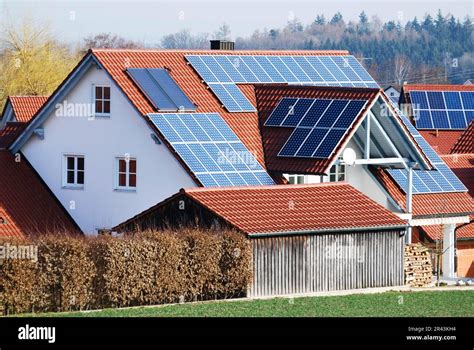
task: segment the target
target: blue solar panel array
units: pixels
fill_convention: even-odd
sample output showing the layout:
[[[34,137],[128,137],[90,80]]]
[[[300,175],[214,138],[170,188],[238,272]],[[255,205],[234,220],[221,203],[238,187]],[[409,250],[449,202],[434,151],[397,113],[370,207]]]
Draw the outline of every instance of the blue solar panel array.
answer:
[[[241,83],[282,83],[306,85],[364,87],[378,88],[379,86],[361,65],[353,56],[306,56],[272,55],[187,55],[186,58],[193,67],[216,95],[229,112],[251,112],[256,110],[248,100],[235,85]]]
[[[474,92],[470,92],[464,91],[460,92],[456,91],[409,91],[414,116],[415,124],[418,129],[465,129],[472,119],[474,119]]]
[[[128,68],[127,72],[132,79],[158,111],[192,111],[196,110],[196,106],[194,105],[170,76],[167,70],[160,68]]]
[[[426,141],[403,113],[393,104],[392,104],[403,122],[413,136],[415,140],[433,165],[436,170],[414,170],[413,183],[413,194],[456,192],[466,192],[467,190],[463,184]],[[388,172],[399,186],[407,193],[407,171],[403,169],[390,169]]]
[[[277,156],[292,157],[315,158],[328,158],[332,153],[344,135],[352,125],[366,104],[366,100],[341,100],[321,99],[299,98],[283,98],[265,122],[264,126],[285,127],[294,127],[295,129]]]
[[[218,113],[189,113],[163,113],[161,114],[148,114],[150,119],[168,141],[181,158],[205,187],[220,186],[267,185],[274,185],[273,180],[224,121]]]

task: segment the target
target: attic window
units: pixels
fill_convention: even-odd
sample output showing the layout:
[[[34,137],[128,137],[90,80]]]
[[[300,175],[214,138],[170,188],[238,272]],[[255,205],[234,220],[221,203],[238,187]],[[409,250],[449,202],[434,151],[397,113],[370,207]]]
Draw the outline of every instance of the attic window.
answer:
[[[98,116],[106,116],[110,115],[110,87],[108,86],[103,86],[95,85],[93,91],[94,89],[94,105],[95,115]]]

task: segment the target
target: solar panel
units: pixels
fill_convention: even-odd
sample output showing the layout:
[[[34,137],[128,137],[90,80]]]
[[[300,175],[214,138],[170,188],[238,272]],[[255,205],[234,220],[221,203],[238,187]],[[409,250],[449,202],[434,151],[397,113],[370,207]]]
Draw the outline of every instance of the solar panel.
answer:
[[[271,114],[264,124],[265,126],[282,127],[295,127],[295,129],[286,142],[280,151],[278,155],[288,157],[321,158],[328,158],[332,153],[344,135],[351,126],[364,107],[367,101],[363,100],[341,100],[319,99],[302,98],[298,99],[294,98],[283,98]]]
[[[413,183],[413,194],[433,193],[454,192],[465,192],[467,190],[463,184],[436,153],[411,123],[407,117],[392,103],[392,105],[409,131],[412,135],[417,143],[430,160],[436,170],[414,170]],[[406,170],[400,169],[391,169],[387,171],[406,194],[407,178]],[[415,99],[421,99],[427,95],[423,92],[415,95]],[[446,102],[447,105],[454,102]],[[448,98],[453,98],[452,96]]]
[[[465,129],[470,122],[474,117],[474,92],[446,91],[409,91],[415,123],[418,129]]]
[[[239,88],[233,84],[229,84],[212,83],[208,84],[210,88],[213,92],[224,105],[229,112],[252,112],[256,111],[254,107],[248,100]]]
[[[166,111],[193,111],[197,108],[189,99],[172,78],[169,74],[167,70],[160,68],[128,68],[127,72],[135,83],[147,97],[157,110]]]
[[[220,116],[216,113],[154,113],[148,115],[150,120],[158,129],[168,141],[179,156],[205,187],[218,186],[264,185],[274,185],[273,180],[243,144]]]
[[[169,73],[166,69],[154,69],[148,68],[147,70],[154,79],[155,79],[159,86],[177,107],[178,110],[183,111],[192,111],[196,110],[196,107],[189,99],[177,84],[172,78]]]
[[[241,83],[283,83],[305,85],[365,87],[376,88],[380,87],[353,56],[303,56],[281,55],[186,55],[187,60],[209,86],[228,111],[233,112],[256,111],[248,100],[235,85]],[[228,90],[236,91],[235,94]]]

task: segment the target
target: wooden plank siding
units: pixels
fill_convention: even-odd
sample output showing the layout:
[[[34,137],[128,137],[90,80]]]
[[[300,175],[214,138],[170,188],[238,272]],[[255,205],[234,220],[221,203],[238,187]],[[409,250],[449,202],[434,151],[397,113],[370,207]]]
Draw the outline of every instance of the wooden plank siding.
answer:
[[[247,295],[251,297],[318,292],[325,291],[403,285],[404,281],[403,270],[403,257],[404,241],[400,230],[385,231],[342,233],[330,233],[307,235],[281,236],[252,238],[253,252],[253,280]]]

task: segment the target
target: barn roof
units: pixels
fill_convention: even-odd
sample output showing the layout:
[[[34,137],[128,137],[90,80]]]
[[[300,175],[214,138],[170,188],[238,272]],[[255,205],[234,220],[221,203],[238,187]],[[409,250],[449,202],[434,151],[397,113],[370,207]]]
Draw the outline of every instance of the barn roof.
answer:
[[[190,198],[230,224],[237,229],[248,234],[281,234],[370,229],[379,229],[402,228],[407,223],[345,182],[335,183],[312,184],[302,185],[258,186],[183,189],[172,198],[183,196]],[[125,226],[137,221],[169,202],[168,199],[116,227],[119,231]]]

